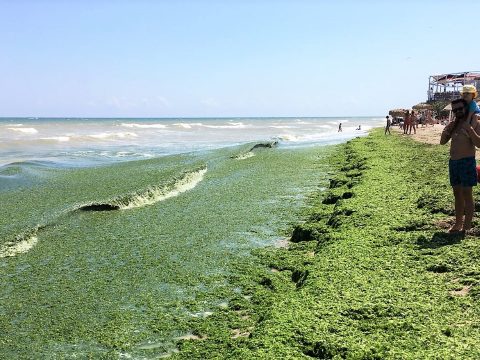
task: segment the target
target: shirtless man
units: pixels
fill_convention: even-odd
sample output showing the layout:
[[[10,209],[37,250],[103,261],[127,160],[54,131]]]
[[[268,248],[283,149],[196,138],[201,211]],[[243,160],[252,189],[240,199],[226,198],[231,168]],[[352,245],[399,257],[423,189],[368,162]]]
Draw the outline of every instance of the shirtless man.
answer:
[[[477,185],[477,180],[475,156],[475,146],[480,147],[480,124],[476,116],[470,124],[466,122],[468,111],[467,103],[462,99],[458,99],[451,102],[452,110],[455,116],[455,120],[447,125],[444,129],[441,135],[440,144],[445,144],[451,139],[450,151],[449,170],[450,183],[452,187],[455,200],[455,224],[449,229],[449,233],[469,230],[472,225],[472,221],[474,210],[474,202],[473,198],[472,187]]]

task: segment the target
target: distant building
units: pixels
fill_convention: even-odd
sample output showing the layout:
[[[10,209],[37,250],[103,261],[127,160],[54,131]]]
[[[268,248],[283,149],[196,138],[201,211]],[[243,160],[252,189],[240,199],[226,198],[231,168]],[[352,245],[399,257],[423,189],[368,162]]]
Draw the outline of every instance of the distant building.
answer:
[[[427,102],[430,103],[440,101],[451,101],[460,97],[460,91],[464,84],[469,84],[474,85],[480,94],[480,71],[468,71],[470,72],[450,73],[449,74],[433,75],[429,76],[428,98]]]

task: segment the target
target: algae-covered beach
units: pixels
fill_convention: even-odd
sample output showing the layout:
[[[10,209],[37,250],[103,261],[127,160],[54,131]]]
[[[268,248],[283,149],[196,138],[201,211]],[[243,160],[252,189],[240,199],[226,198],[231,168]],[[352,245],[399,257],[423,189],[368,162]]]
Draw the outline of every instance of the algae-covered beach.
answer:
[[[464,225],[468,233],[446,234],[461,225],[452,226],[454,200],[448,177],[449,147],[437,144],[441,129],[462,110],[449,102],[463,97],[468,104],[470,121],[480,92],[480,74],[470,60],[480,58],[480,46],[469,46],[468,56],[445,48],[459,41],[459,28],[470,34],[468,15],[480,12],[480,2],[464,1],[215,1],[77,1],[21,0],[0,3],[0,360],[126,359],[139,360],[176,359],[480,359],[479,284],[479,219],[470,226],[471,203],[469,189],[462,189],[468,215]],[[473,148],[468,147],[469,181],[473,182]],[[460,210],[460,189],[455,188]],[[458,22],[450,14],[461,14]]]
[[[291,151],[274,148],[256,148],[253,156],[242,156],[250,147],[241,147],[193,157],[183,156],[114,165],[116,173],[111,168],[83,169],[46,173],[34,168],[9,170],[42,176],[43,185],[30,188],[27,181],[21,188],[0,193],[4,207],[2,238],[14,243],[34,236],[37,240],[30,251],[0,258],[1,357],[8,358],[73,358],[284,359],[333,358],[362,359],[479,358],[478,262],[479,244],[475,235],[454,236],[444,233],[453,212],[447,171],[448,147],[420,143],[399,135],[385,136],[380,128],[365,137],[319,150],[314,147]],[[161,189],[163,195],[176,190],[189,173],[202,177],[193,190],[168,200],[128,209],[95,208],[90,205],[124,203]]]
[[[295,227],[289,249],[257,251],[259,259],[267,272],[257,271],[251,299],[242,301],[200,325],[195,332],[203,337],[203,341],[186,341],[181,344],[182,353],[192,357],[207,357],[216,352],[220,358],[254,358],[277,359],[281,358],[360,359],[474,359],[479,357],[478,263],[479,245],[477,237],[469,235],[465,237],[447,235],[445,231],[452,214],[451,197],[446,167],[447,148],[436,145],[427,145],[397,136],[384,136],[381,130],[376,130],[367,138],[356,139],[339,147],[330,160],[337,173],[330,180],[327,191],[317,193],[312,200],[306,223]],[[245,338],[225,335],[229,332],[245,334]]]
[[[86,168],[57,168],[36,162],[11,164],[2,168],[3,189],[0,193],[2,205],[0,259],[1,358],[37,358],[110,357],[156,358],[177,353],[180,342],[196,337],[195,324],[229,308],[237,297],[246,298],[251,294],[239,279],[238,265],[254,264],[251,249],[283,245],[293,224],[300,220],[306,197],[319,186],[319,178],[326,176],[318,160],[328,155],[328,149],[323,147],[295,149],[277,148],[268,143],[246,145],[210,151]]]

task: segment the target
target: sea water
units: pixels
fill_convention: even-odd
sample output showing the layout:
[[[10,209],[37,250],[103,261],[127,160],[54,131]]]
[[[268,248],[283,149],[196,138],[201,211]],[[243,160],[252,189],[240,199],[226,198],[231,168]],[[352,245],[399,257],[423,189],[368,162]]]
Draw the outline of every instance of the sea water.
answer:
[[[326,185],[329,170],[321,160],[328,152],[326,145],[364,135],[367,130],[382,123],[380,118],[272,118],[263,119],[2,119],[0,123],[0,204],[0,345],[0,358],[28,358],[32,353],[39,358],[101,357],[108,354],[114,358],[157,358],[178,352],[178,342],[192,335],[192,324],[223,310],[237,296],[252,296],[233,280],[238,264],[248,263],[252,249],[284,243],[293,225],[300,220],[309,195]],[[343,132],[337,132],[341,121]]]
[[[278,140],[281,146],[292,147],[297,146],[326,144],[344,141],[355,136],[364,135],[371,127],[382,125],[383,119],[378,117],[348,118],[251,118],[135,119],[39,118],[0,118],[0,165],[24,161],[48,161],[69,166],[85,166],[116,161],[143,159],[172,154],[213,149],[255,141],[267,141]],[[338,132],[338,125],[342,123],[342,132]]]

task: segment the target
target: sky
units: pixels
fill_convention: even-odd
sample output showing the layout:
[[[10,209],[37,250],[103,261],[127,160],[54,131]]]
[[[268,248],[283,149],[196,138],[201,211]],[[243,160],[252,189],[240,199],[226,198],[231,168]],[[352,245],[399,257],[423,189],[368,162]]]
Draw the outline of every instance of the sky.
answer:
[[[389,109],[407,107],[426,100],[429,75],[480,70],[480,49],[474,38],[477,20],[473,16],[480,13],[480,2],[457,0],[378,1],[374,0],[290,0],[150,0],[125,1],[103,0],[0,0],[0,117],[158,117],[381,116],[387,114]]]

